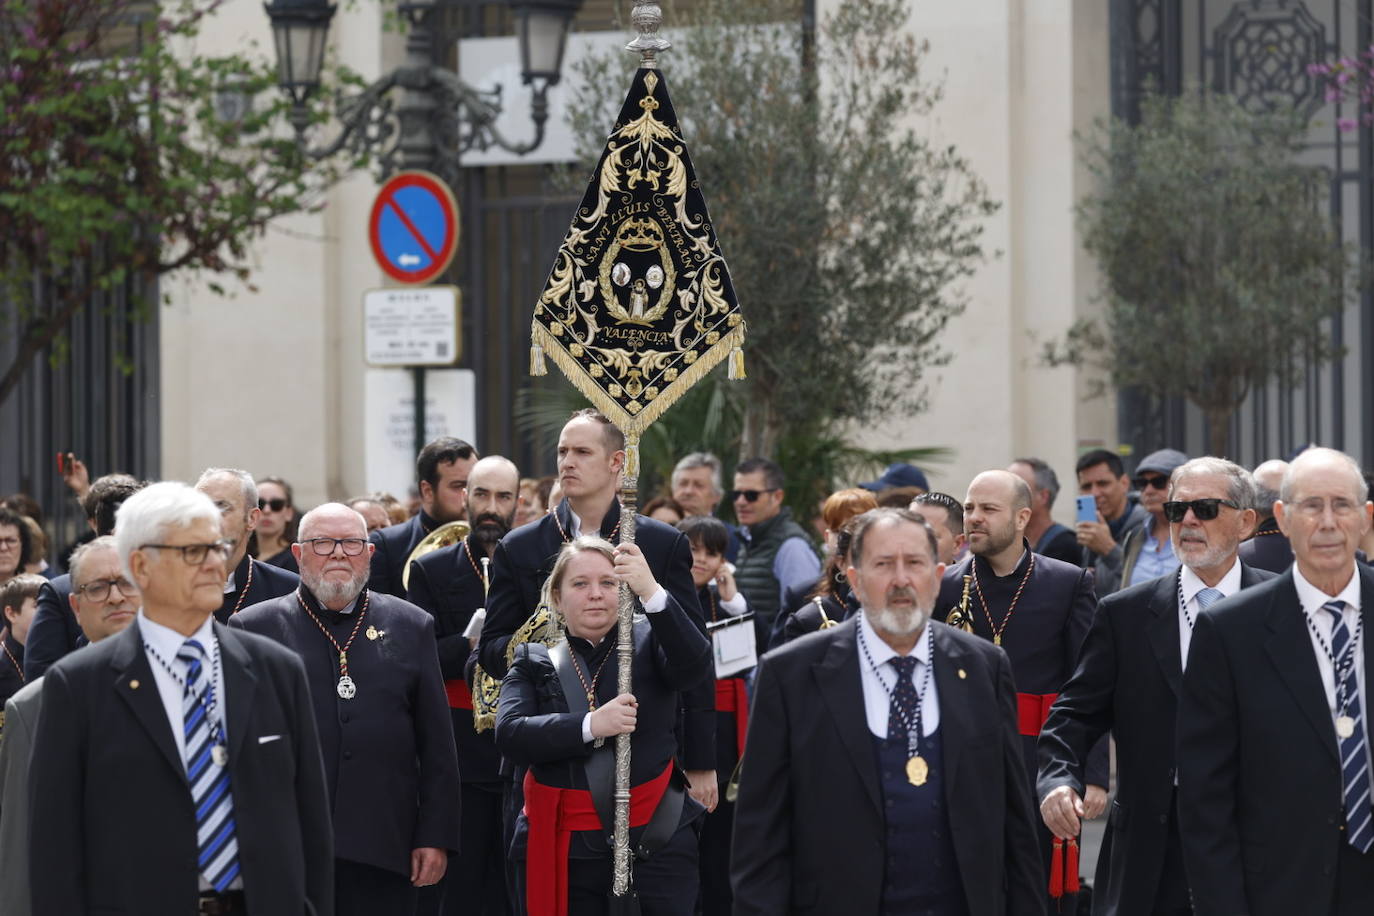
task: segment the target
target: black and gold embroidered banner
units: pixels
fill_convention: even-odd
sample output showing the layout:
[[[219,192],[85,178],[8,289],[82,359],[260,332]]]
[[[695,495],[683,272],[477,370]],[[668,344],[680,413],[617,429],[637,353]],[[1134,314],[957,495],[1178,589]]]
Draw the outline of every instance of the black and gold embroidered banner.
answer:
[[[626,435],[638,435],[722,359],[730,355],[730,378],[743,378],[744,325],[727,267],[720,250],[662,75],[656,70],[640,68],[534,310],[530,374],[543,375],[545,355]]]

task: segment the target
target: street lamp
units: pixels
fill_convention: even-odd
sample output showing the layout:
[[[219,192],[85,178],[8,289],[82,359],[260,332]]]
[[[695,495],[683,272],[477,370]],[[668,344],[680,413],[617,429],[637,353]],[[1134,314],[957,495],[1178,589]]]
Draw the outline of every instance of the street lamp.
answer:
[[[279,85],[292,99],[291,121],[296,131],[298,145],[312,158],[326,158],[346,148],[355,155],[366,153],[376,156],[384,176],[401,169],[424,169],[437,173],[452,185],[457,184],[460,156],[470,150],[485,150],[494,146],[522,156],[542,144],[548,115],[547,90],[559,82],[568,30],[583,0],[507,0],[516,19],[524,85],[532,86],[531,115],[535,130],[531,140],[520,143],[510,141],[495,125],[503,110],[500,85],[490,91],[479,90],[435,62],[436,40],[448,38],[435,28],[434,17],[446,0],[401,0],[396,9],[409,24],[405,63],[369,85],[356,96],[339,99],[335,108],[341,132],[330,144],[310,149],[305,135],[311,119],[306,102],[318,88],[328,30],[335,7],[327,0],[272,0],[264,6],[273,28],[279,71]],[[399,102],[393,100],[392,89],[399,90]]]

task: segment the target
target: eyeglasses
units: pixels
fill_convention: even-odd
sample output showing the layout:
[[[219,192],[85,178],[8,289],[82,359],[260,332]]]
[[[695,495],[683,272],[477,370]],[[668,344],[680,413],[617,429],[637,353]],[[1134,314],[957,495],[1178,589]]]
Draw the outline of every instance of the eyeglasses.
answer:
[[[1321,497],[1310,497],[1297,502],[1295,509],[1303,515],[1314,518],[1321,516],[1325,511],[1328,505],[1327,501]],[[1340,517],[1348,517],[1357,513],[1363,505],[1355,500],[1337,497],[1330,500],[1329,505],[1333,515]]]
[[[19,546],[21,542],[19,538],[11,537],[0,538],[0,549],[13,549]]]
[[[287,505],[287,501],[282,498],[269,499],[259,498],[257,507],[261,510],[269,510],[275,513],[283,511]]]
[[[1144,490],[1148,488],[1153,488],[1159,490],[1167,490],[1169,482],[1169,477],[1156,475],[1154,476],[1140,476],[1133,478],[1132,483],[1137,490]]]
[[[137,588],[125,578],[121,578],[96,580],[81,586],[76,590],[88,600],[96,602],[105,601],[109,596],[112,588],[117,588],[123,597],[128,597],[137,594]]]
[[[728,496],[731,502],[736,501],[742,497],[749,503],[756,502],[762,494],[768,493],[777,492],[777,488],[768,488],[770,489],[758,490],[754,489],[744,490],[733,489],[729,491]]]
[[[311,549],[315,555],[323,557],[331,556],[337,547],[342,547],[344,555],[352,557],[360,555],[364,550],[368,542],[366,538],[342,538],[318,537],[299,542],[303,545],[310,545]]]
[[[1188,501],[1168,501],[1163,504],[1163,508],[1166,519],[1172,523],[1181,523],[1190,508],[1193,512],[1198,521],[1211,521],[1218,517],[1222,505],[1238,510],[1242,507],[1230,500],[1217,498],[1207,498]]]
[[[152,544],[146,544],[140,545],[139,549],[175,550],[180,552],[183,560],[187,565],[198,566],[206,560],[208,554],[213,551],[221,559],[227,558],[232,551],[235,542],[228,540],[222,540],[214,542],[184,545]]]

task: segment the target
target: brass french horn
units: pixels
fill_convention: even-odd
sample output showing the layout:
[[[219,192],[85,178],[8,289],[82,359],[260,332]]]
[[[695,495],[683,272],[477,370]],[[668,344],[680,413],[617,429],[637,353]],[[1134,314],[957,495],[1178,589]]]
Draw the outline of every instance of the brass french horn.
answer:
[[[438,549],[456,544],[468,536],[470,529],[469,522],[460,520],[443,524],[436,528],[418,543],[407,558],[402,574],[403,587],[408,587],[411,564],[420,558]]]

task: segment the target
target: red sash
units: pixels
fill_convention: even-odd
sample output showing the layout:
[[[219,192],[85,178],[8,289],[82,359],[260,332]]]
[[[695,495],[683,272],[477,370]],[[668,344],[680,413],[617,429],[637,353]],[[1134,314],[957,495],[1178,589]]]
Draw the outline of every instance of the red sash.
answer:
[[[748,709],[748,698],[744,679],[731,677],[716,680],[716,711],[721,712],[730,712],[736,715],[737,754],[742,757],[747,731]]]
[[[524,810],[528,823],[526,863],[527,916],[564,916],[568,909],[568,856],[572,831],[604,829],[589,791],[551,787],[538,782],[531,771],[527,771],[524,781]],[[655,780],[631,788],[630,827],[639,827],[648,823],[668,787],[673,769],[671,761]]]
[[[473,701],[469,686],[464,679],[453,679],[444,681],[449,707],[455,709],[473,710]]]
[[[1017,693],[1019,731],[1021,735],[1034,737],[1039,735],[1048,716],[1052,705],[1058,694],[1048,694],[1042,695]]]

